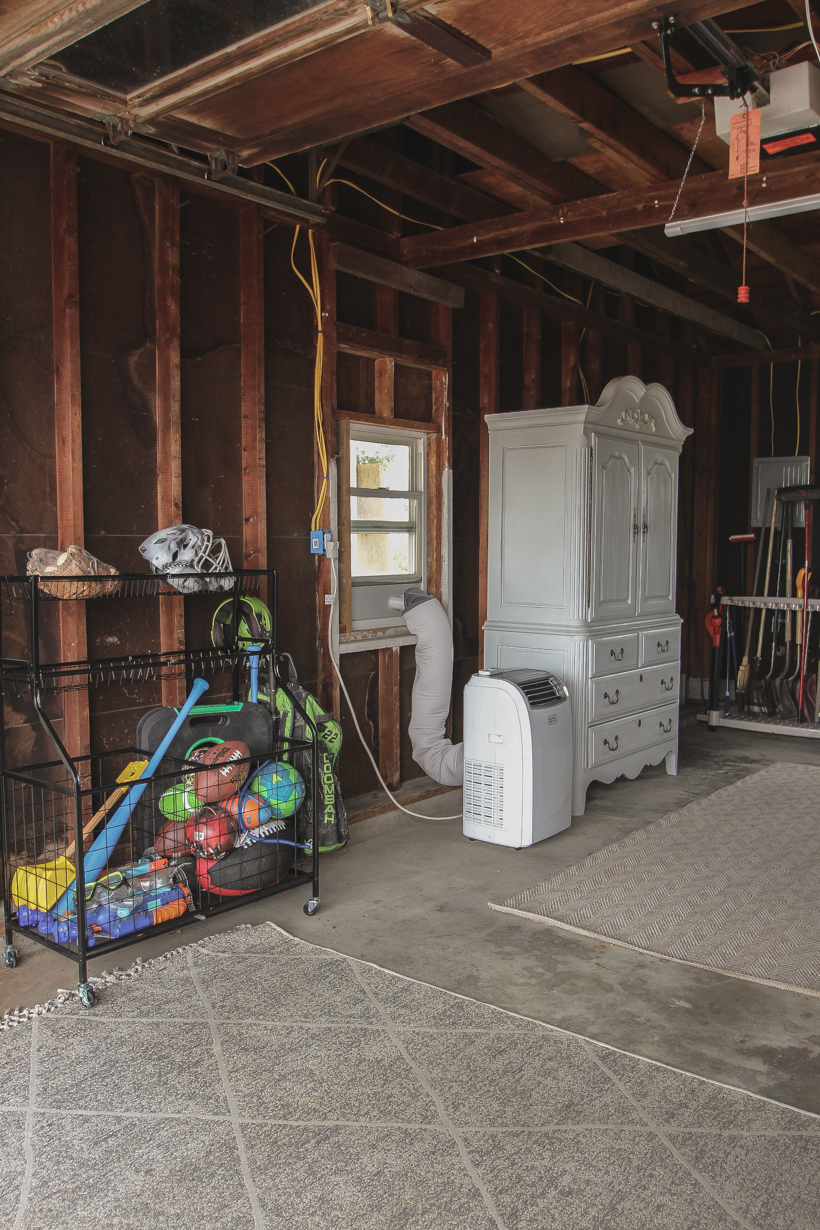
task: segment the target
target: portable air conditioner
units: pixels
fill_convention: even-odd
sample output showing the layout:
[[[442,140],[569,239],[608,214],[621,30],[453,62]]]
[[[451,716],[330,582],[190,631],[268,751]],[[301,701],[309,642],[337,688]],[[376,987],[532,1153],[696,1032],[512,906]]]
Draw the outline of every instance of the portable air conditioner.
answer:
[[[567,828],[571,822],[572,764],[573,754],[572,721],[568,689],[558,677],[542,670],[524,669],[483,669],[470,679],[464,693],[464,753],[463,832],[467,837],[518,848],[537,843]]]

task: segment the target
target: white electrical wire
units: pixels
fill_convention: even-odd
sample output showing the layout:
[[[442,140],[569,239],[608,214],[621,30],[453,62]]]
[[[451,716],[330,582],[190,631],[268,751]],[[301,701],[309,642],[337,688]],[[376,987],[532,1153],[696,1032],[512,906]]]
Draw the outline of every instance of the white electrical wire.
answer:
[[[806,18],[806,22],[809,34],[819,61],[820,61],[820,51],[814,34],[811,14],[810,9],[810,0],[805,0]]]
[[[347,701],[351,716],[356,730],[381,786],[395,806],[404,813],[414,817],[429,820],[454,820],[462,818],[462,813],[452,816],[428,816],[413,811],[400,804],[386,784],[380,772],[375,759],[365,739],[358,722],[352,702],[342,677],[332,643],[332,631],[329,629],[328,646],[331,660],[342,691]],[[335,555],[330,556],[333,583],[332,602],[335,607],[338,591],[338,578]],[[330,621],[332,630],[333,620]]]

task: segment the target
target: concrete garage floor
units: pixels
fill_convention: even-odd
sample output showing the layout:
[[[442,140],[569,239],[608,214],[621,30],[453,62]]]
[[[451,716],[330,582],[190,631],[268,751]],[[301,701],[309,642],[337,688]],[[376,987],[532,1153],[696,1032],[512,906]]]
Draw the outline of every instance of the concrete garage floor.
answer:
[[[145,942],[115,955],[123,966],[138,955],[144,960],[187,941],[270,919],[297,936],[424,981],[575,1032],[644,1057],[820,1114],[820,999],[776,990],[641,954],[489,910],[486,902],[503,900],[656,819],[774,762],[820,764],[820,743],[723,729],[711,735],[701,723],[681,731],[679,776],[668,778],[662,766],[646,769],[637,780],[590,787],[585,816],[574,820],[570,830],[528,850],[514,851],[465,840],[459,821],[415,820],[395,812],[353,825],[350,847],[323,859],[320,913],[308,919],[301,910],[306,893],[290,892]],[[0,972],[0,1011],[44,1001],[75,980],[74,966],[29,941],[22,941],[19,969]],[[460,793],[452,792],[417,807],[443,816],[459,811]],[[91,974],[102,972],[103,958],[91,963]]]

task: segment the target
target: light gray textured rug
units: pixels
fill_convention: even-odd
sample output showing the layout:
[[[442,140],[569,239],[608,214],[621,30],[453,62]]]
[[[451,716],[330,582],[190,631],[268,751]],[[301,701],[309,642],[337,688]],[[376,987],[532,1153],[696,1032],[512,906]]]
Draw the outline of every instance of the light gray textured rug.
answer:
[[[749,980],[820,996],[820,768],[781,762],[646,826],[500,905],[491,903],[490,908],[535,919],[542,923]]]
[[[0,1226],[5,1230],[203,1230],[546,1230],[815,1230],[820,1186],[820,1118],[646,1061],[299,940],[268,924],[217,935],[148,963],[130,977],[102,985],[99,1006],[87,1011],[73,997],[0,1033]]]

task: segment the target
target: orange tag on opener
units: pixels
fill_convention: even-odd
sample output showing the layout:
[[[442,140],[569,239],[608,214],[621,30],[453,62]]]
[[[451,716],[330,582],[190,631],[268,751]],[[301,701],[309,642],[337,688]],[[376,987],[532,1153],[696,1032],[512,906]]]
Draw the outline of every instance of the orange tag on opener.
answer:
[[[732,179],[759,173],[761,134],[761,117],[759,109],[745,109],[730,118],[730,158],[728,178]]]

